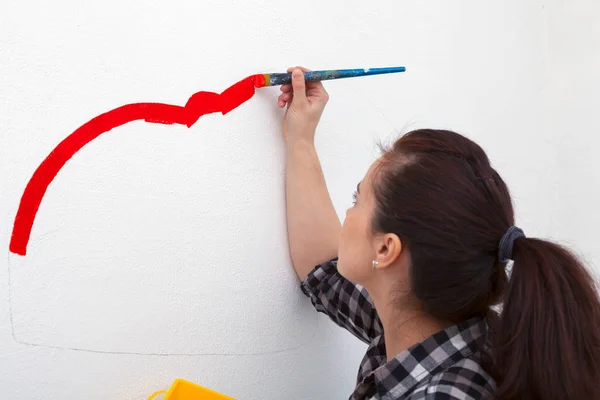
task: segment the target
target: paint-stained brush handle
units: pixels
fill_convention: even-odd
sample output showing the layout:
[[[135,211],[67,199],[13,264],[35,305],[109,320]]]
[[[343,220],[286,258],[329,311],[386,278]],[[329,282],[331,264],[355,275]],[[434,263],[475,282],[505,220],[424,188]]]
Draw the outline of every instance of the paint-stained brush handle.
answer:
[[[357,77],[392,73],[405,72],[406,68],[402,66],[400,67],[370,68],[371,69],[347,69],[304,72],[305,80],[308,81],[317,81],[337,79]],[[292,77],[292,73],[273,73],[269,74],[262,74],[265,82],[261,82],[257,87],[266,86],[277,86],[291,83]]]

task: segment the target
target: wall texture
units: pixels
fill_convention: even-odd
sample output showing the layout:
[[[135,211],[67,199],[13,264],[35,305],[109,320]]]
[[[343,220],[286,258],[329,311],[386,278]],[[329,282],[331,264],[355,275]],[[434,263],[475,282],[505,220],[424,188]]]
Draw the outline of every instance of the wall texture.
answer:
[[[595,270],[596,274],[600,278],[600,254],[599,239],[600,213],[597,208],[600,203],[600,161],[596,151],[600,142],[600,114],[598,110],[600,87],[600,14],[600,3],[590,0],[579,0],[573,2],[549,1],[543,12],[545,28],[545,80],[546,126],[544,131],[552,133],[559,152],[556,181],[560,202],[556,214],[559,230],[556,235],[558,239],[577,250]]]
[[[327,83],[332,98],[322,121],[317,144],[337,212],[342,218],[354,187],[376,155],[376,139],[391,139],[399,132],[422,126],[456,129],[481,142],[513,191],[520,223],[528,234],[569,240],[596,262],[600,254],[593,247],[596,228],[586,226],[599,199],[597,164],[592,152],[599,121],[592,108],[599,60],[587,52],[598,47],[598,8],[589,1],[577,0],[567,11],[557,2],[415,2],[383,1],[372,7],[357,1],[302,2],[248,1],[153,1],[55,2],[7,0],[0,4],[0,243],[6,254],[0,261],[0,393],[11,399],[143,399],[180,376],[242,400],[347,398],[365,346],[314,312],[301,293],[289,260],[285,228],[284,157],[281,133],[282,111],[275,108],[276,89],[263,89],[251,100],[226,116],[207,115],[191,128],[134,122],[102,135],[71,159],[48,189],[35,221],[27,257],[8,253],[11,228],[21,194],[36,167],[65,136],[96,115],[126,103],[153,101],[182,105],[197,90],[219,91],[253,73],[282,71],[289,65],[300,64],[315,69],[406,65],[406,74]],[[573,29],[583,25],[586,33],[583,39]]]

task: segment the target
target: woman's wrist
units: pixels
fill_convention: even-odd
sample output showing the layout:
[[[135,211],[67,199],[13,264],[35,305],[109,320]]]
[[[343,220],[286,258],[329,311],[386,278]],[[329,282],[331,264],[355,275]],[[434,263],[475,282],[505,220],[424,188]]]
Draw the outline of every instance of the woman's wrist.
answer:
[[[296,135],[290,135],[285,139],[286,149],[314,149],[315,145],[314,144],[314,133],[308,135],[303,135],[299,137]]]

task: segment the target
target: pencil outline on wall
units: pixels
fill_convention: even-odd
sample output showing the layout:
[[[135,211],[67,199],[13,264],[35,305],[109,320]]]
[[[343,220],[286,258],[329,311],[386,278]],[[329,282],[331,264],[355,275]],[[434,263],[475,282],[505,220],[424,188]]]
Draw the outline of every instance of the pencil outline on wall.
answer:
[[[37,212],[47,189],[63,166],[84,146],[102,134],[133,121],[142,121],[169,125],[178,124],[185,125],[189,128],[203,115],[220,112],[225,115],[254,96],[257,76],[252,75],[234,84],[221,93],[202,91],[193,94],[184,106],[159,103],[133,103],[118,107],[95,117],[74,131],[56,146],[38,167],[30,179],[23,193],[14,221],[12,234],[7,254],[9,315],[12,338],[16,343],[32,347],[48,348],[104,354],[150,356],[256,356],[291,352],[303,347],[313,341],[317,334],[319,323],[315,314],[316,325],[313,333],[309,339],[291,348],[245,353],[178,353],[107,351],[65,346],[49,345],[23,341],[18,339],[15,330],[13,312],[10,253],[25,256],[27,252],[27,247]]]
[[[12,339],[17,344],[31,347],[56,349],[99,354],[125,355],[144,356],[183,356],[187,357],[200,356],[258,356],[288,353],[298,350],[308,345],[314,341],[317,335],[320,326],[319,322],[318,313],[312,313],[315,325],[311,336],[306,340],[293,347],[267,351],[251,352],[234,352],[212,353],[203,352],[191,353],[153,352],[112,351],[108,350],[96,350],[70,346],[63,346],[28,342],[18,339],[15,330],[13,314],[12,289],[12,271],[10,260],[10,252],[7,252],[8,280],[8,295],[9,319]]]

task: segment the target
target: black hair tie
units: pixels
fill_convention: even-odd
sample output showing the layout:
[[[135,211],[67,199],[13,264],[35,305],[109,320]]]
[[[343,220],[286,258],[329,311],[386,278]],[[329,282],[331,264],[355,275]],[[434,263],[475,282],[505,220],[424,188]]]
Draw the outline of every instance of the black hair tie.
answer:
[[[517,239],[526,237],[523,231],[519,228],[515,226],[511,226],[502,237],[499,243],[498,259],[502,263],[506,263],[512,259],[513,255],[513,249],[514,243]]]

